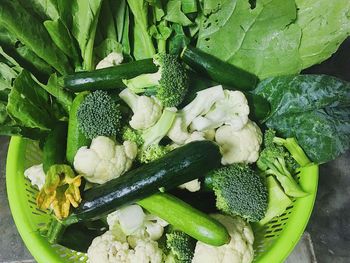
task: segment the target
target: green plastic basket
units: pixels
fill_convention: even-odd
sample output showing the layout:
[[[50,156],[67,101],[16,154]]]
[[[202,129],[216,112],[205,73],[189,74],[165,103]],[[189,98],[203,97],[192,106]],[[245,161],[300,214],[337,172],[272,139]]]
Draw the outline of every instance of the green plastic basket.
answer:
[[[30,182],[24,177],[24,170],[32,165],[41,163],[42,155],[37,143],[32,141],[13,136],[9,147],[7,163],[6,180],[8,195],[10,206],[15,223],[21,236],[30,252],[39,263],[86,262],[87,258],[85,254],[71,250],[59,245],[51,245],[38,233],[37,229],[45,224],[49,219],[49,215],[37,208],[35,202],[35,197],[38,192],[36,188],[31,186]],[[283,262],[293,249],[299,240],[307,224],[312,211],[317,190],[318,176],[318,165],[311,165],[305,169],[299,179],[303,189],[310,194],[306,197],[295,200],[285,213],[262,228],[255,228],[255,258],[254,262],[263,263],[276,263]]]

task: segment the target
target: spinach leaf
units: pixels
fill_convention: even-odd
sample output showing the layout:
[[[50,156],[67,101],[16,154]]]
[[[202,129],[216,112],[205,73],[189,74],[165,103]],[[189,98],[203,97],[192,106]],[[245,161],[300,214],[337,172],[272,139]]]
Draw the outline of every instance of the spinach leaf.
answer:
[[[189,44],[191,40],[190,37],[186,36],[182,26],[178,24],[174,24],[172,25],[173,33],[169,42],[169,49],[170,53],[175,54],[180,54],[181,50],[187,45]]]
[[[338,46],[350,33],[350,2],[346,0],[337,0],[333,1],[323,0],[266,0],[256,1],[256,5],[253,10],[248,0],[217,1],[211,0],[203,0],[203,13],[200,17],[200,27],[197,45],[202,50],[219,58],[253,73],[261,79],[273,76],[292,74],[298,73],[303,69],[324,60],[337,50]]]
[[[264,97],[271,103],[271,113],[266,122],[267,126],[276,130],[280,136],[287,137],[295,137],[310,159],[317,163],[323,163],[332,160],[350,148],[350,83],[330,76],[322,75],[301,75],[297,76],[286,76],[267,79],[261,82],[255,91],[255,93]]]
[[[97,58],[97,60],[101,60],[113,52],[121,53],[123,52],[123,48],[122,44],[121,44],[114,39],[106,38],[99,46],[95,47],[95,49],[94,51]]]
[[[55,68],[59,73],[64,74],[68,73],[72,71],[67,58],[52,41],[44,26],[42,25],[40,21],[20,5],[18,1],[3,0],[0,6],[0,20],[1,24],[27,47],[31,49],[35,53],[49,64]]]

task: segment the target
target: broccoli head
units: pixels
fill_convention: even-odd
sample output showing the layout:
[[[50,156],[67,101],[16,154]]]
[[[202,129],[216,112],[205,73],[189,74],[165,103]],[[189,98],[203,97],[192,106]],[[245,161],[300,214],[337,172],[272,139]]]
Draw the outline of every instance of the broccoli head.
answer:
[[[178,230],[170,230],[170,232],[166,234],[166,245],[168,249],[170,252],[168,256],[167,262],[170,261],[170,262],[179,263],[191,263],[193,257],[196,244],[196,240],[191,237],[183,232]]]
[[[241,164],[234,164],[229,166],[223,167],[213,171],[209,176],[216,198],[216,204],[218,209],[232,216],[238,215],[248,220],[249,221],[256,222],[260,220],[264,217],[267,207],[268,199],[267,201],[268,196],[267,189],[262,179],[256,172],[247,165]]]
[[[108,137],[115,136],[121,127],[121,121],[122,115],[120,107],[110,95],[105,91],[97,90],[87,95],[85,99],[80,106],[77,113],[78,124],[81,131],[86,137],[91,139],[95,138],[99,136],[106,136]]]
[[[275,176],[280,183],[284,190],[286,194],[292,197],[303,197],[307,195],[301,188],[295,180],[292,175],[298,165],[296,160],[305,163],[305,157],[307,161],[308,160],[306,156],[293,138],[291,142],[289,139],[284,139],[275,137],[275,131],[270,129],[265,132],[264,139],[264,148],[260,154],[257,164],[258,168],[266,175],[271,175]],[[282,146],[280,146],[287,142],[293,151],[294,148],[296,154],[292,155]]]
[[[124,84],[134,92],[137,93],[144,93],[148,95],[155,95],[164,107],[176,107],[183,101],[187,93],[189,86],[189,80],[186,68],[182,62],[174,55],[163,53],[159,53],[154,56],[154,64],[158,66],[159,70],[155,73],[148,74],[144,74],[128,80],[124,80]]]

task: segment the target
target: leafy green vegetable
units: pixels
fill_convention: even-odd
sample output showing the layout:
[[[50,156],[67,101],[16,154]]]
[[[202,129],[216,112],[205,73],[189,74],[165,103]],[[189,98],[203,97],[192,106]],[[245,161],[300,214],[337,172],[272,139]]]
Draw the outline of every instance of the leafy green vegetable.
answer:
[[[166,20],[172,22],[177,23],[183,26],[188,26],[192,24],[192,21],[181,11],[182,1],[180,0],[169,0],[167,4],[166,9],[167,13],[165,17]]]
[[[75,40],[68,29],[63,23],[60,19],[58,19],[53,21],[49,20],[45,21],[44,25],[53,41],[62,51],[67,57],[71,58],[75,67],[79,69],[81,66],[81,61],[78,49]]]
[[[153,44],[152,39],[148,31],[149,30],[148,17],[149,16],[148,9],[149,6],[146,0],[127,0],[129,6],[134,18],[133,37],[133,55],[136,60],[147,58],[151,58],[155,53],[155,49]]]
[[[52,110],[49,96],[32,78],[29,72],[24,71],[15,79],[13,87],[8,97],[8,101],[7,110],[12,119],[20,126],[23,126],[29,128],[36,128],[43,131],[47,131],[50,130],[55,120],[52,114]]]
[[[350,83],[330,76],[322,75],[300,75],[298,76],[286,76],[267,79],[259,84],[255,92],[268,100],[271,105],[271,113],[266,122],[267,126],[276,130],[279,135],[283,137],[295,137],[300,145],[311,160],[317,163],[323,163],[332,160],[350,148]]]
[[[326,0],[291,0],[281,1],[277,0],[267,1],[256,1],[256,7],[252,10],[249,1],[245,0],[223,1],[203,0],[204,15],[202,17],[197,46],[206,52],[255,74],[262,79],[273,76],[298,73],[303,69],[314,64],[321,62],[335,52],[339,45],[350,33],[350,2],[345,0],[338,0],[330,2]]]
[[[189,44],[191,40],[185,33],[182,26],[178,24],[174,24],[172,25],[173,33],[171,37],[170,36],[169,47],[169,52],[172,54],[180,54],[181,50],[187,45]]]
[[[102,0],[86,0],[84,1],[74,1],[72,10],[73,20],[72,32],[74,36],[77,40],[81,50],[81,54],[83,58],[83,68],[86,70],[93,70],[93,49],[95,40],[96,30],[102,2]]]
[[[3,26],[24,44],[40,57],[62,74],[68,73],[72,71],[67,58],[52,41],[44,26],[30,13],[25,9],[16,1],[4,0],[0,6],[0,21]]]

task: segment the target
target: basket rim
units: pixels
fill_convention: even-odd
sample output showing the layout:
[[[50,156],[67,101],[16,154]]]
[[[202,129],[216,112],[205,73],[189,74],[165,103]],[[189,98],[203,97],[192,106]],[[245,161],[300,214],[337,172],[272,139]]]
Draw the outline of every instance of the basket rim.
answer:
[[[24,151],[29,140],[17,136],[13,136],[10,142],[6,166],[6,181],[7,193],[11,211],[16,226],[26,246],[37,262],[42,263],[50,262],[51,263],[63,263],[62,259],[50,244],[37,232],[33,231],[29,223],[30,217],[24,212],[30,208],[19,201],[26,198],[24,190],[18,187],[18,180],[25,180],[23,174],[19,174],[17,170],[24,170]],[[263,253],[253,262],[258,263],[283,262],[292,251],[300,239],[309,221],[313,208],[317,192],[319,171],[318,166],[313,164],[305,168],[305,172],[310,174],[306,177],[302,177],[300,183],[304,190],[310,194],[306,197],[297,199],[294,204],[293,210],[287,224],[286,224],[276,240],[273,242],[268,251]]]

